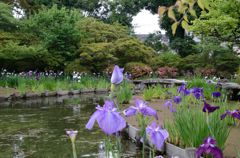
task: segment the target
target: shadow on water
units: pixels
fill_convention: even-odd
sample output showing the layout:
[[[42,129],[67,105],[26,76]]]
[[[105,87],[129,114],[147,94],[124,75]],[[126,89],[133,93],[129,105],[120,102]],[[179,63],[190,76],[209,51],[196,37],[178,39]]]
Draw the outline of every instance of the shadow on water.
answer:
[[[79,132],[76,139],[76,148],[78,157],[99,157],[98,155],[103,152],[102,146],[104,137],[104,135],[96,125],[92,131],[88,131],[85,126],[91,114],[95,111],[95,107],[99,102],[103,102],[105,95],[92,95],[88,95],[72,96],[34,99],[32,100],[21,100],[12,102],[0,103],[0,158],[72,158],[72,152],[70,139],[66,136],[65,131],[67,129],[71,129],[78,130]],[[141,153],[137,147],[131,142],[125,139],[126,140],[122,140],[123,146],[123,157],[142,157],[136,153]]]

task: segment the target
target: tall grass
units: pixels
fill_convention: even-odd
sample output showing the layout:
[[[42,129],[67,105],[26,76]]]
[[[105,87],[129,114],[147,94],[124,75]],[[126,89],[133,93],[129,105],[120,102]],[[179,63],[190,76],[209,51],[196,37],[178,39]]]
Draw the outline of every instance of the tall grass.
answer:
[[[210,136],[214,137],[217,141],[218,146],[222,149],[224,149],[224,146],[230,131],[227,125],[227,121],[223,120],[220,120],[220,115],[224,112],[226,108],[222,107],[218,110],[208,115],[205,113],[203,113],[199,107],[195,107],[181,106],[182,107],[178,107],[177,111],[174,116],[174,121],[171,123],[167,122],[165,125],[166,127],[170,132],[170,137],[179,137],[180,141],[180,145],[184,147],[197,147],[201,145],[203,141],[206,137]],[[170,141],[175,141],[175,145],[179,143],[178,140],[172,140]],[[209,118],[209,125],[207,122],[207,117],[210,117]]]
[[[208,82],[204,79],[199,77],[194,77],[189,83],[188,81],[187,87],[190,88],[196,87],[203,88],[204,90],[204,97],[207,99],[211,99],[212,95],[212,92],[217,91],[216,86],[217,85],[206,83]]]
[[[29,92],[41,92],[48,91],[67,90],[88,89],[106,89],[110,87],[110,84],[107,78],[105,77],[90,76],[88,75],[82,77],[80,81],[81,82],[74,81],[69,77],[65,76],[65,77],[58,78],[47,76],[49,77],[43,76],[41,76],[40,80],[36,80],[35,77],[34,77],[10,75],[8,76],[1,76],[0,79],[0,87],[11,88],[15,88],[18,92],[22,93]]]
[[[176,87],[167,88],[163,88],[159,83],[158,85],[149,87],[143,90],[143,96],[145,100],[150,101],[153,99],[161,99],[163,100],[173,98],[171,97],[177,95]]]
[[[143,96],[144,100],[149,101],[151,101],[154,97],[155,91],[154,87],[149,87],[143,90]]]
[[[129,103],[132,98],[133,94],[132,88],[134,87],[128,83],[124,82],[123,83],[119,89],[116,93],[117,102],[120,104],[125,104]]]

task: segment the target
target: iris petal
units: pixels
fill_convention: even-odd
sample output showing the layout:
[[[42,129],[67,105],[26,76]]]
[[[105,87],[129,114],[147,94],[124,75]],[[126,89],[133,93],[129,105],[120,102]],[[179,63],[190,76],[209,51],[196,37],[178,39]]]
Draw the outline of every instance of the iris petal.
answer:
[[[211,153],[214,157],[215,158],[223,158],[223,154],[221,150],[219,148],[215,147],[213,147],[213,149],[212,147],[210,151]]]
[[[167,131],[168,130],[163,129],[162,130],[160,126],[157,126],[156,122],[153,122],[151,125],[147,126],[146,131],[147,133],[150,137],[150,141],[151,141],[153,145],[155,145],[158,150],[160,150],[162,147],[165,141],[168,137],[169,135]]]
[[[216,140],[211,137],[207,137],[204,141],[204,143],[197,149],[195,155],[196,153],[196,158],[200,158],[203,154],[210,154],[215,158],[223,158],[223,154],[221,150],[222,149],[219,149],[216,145],[215,147],[216,143]]]
[[[144,108],[143,108],[140,110],[143,115],[146,116],[146,115],[149,116],[154,116],[158,121],[158,118],[156,110],[155,110],[150,107],[146,107]]]
[[[135,99],[135,106],[139,108],[145,106],[146,105],[143,100],[137,99]]]
[[[135,115],[137,113],[137,109],[131,106],[131,107],[128,108],[123,111],[124,115],[127,117]]]
[[[220,108],[219,106],[212,106],[209,104],[205,102],[204,101],[204,106],[202,110],[204,112],[211,113]]]
[[[120,84],[123,80],[123,71],[124,69],[123,68],[119,68],[119,66],[115,65],[114,68],[111,78],[111,83],[114,84]]]
[[[102,106],[106,109],[111,109],[115,108],[114,103],[113,101],[107,100],[104,102],[104,106]]]
[[[99,110],[97,110],[97,112],[96,110],[90,118],[88,122],[85,127],[90,130],[91,130],[96,120],[100,115],[101,117],[101,113],[103,113]]]
[[[110,135],[119,131],[123,129],[124,127],[125,129],[126,124],[125,120],[116,112],[111,112],[105,111],[102,118],[101,119],[97,119],[99,126],[106,134]]]
[[[169,136],[169,134],[167,130],[163,129],[160,130],[160,131],[164,138],[165,139],[167,139]]]
[[[165,140],[163,136],[160,132],[153,132],[151,135],[151,142],[155,145],[158,150],[160,150],[161,149],[163,145]]]

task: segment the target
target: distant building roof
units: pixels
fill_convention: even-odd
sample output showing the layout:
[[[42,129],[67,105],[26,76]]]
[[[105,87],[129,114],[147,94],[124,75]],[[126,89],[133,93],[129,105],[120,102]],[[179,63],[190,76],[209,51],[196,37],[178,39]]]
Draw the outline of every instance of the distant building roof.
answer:
[[[150,34],[135,34],[137,38],[143,42],[146,40],[149,35]]]
[[[143,42],[148,38],[149,34],[135,34],[136,37]],[[162,34],[161,37],[161,39],[160,39],[162,43],[166,44],[167,46],[169,43],[169,38],[165,35],[167,34]]]

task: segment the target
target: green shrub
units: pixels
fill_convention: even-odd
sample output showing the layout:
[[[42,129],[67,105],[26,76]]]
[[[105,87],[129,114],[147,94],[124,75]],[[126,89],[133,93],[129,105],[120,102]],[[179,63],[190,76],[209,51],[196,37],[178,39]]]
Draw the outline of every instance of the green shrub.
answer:
[[[179,55],[171,51],[165,51],[167,52],[163,52],[153,58],[153,63],[152,61],[151,65],[154,69],[154,70],[160,67],[168,66],[169,67],[173,67],[180,68],[179,66],[181,62],[181,59]]]
[[[77,72],[84,72],[89,73],[90,72],[88,68],[82,66],[80,60],[77,59],[73,61],[68,63],[68,66],[67,64],[64,70],[64,72],[68,74],[72,74],[74,71]]]

